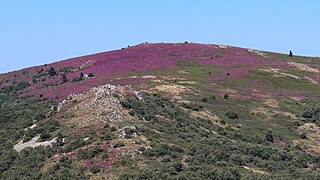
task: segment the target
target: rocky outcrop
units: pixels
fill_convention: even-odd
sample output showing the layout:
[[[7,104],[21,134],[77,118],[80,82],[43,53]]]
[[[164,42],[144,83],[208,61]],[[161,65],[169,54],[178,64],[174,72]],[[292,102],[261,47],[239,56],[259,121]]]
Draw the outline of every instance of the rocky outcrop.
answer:
[[[49,141],[40,142],[36,142],[40,139],[40,136],[37,136],[33,138],[30,141],[23,143],[23,140],[21,140],[18,144],[14,145],[14,151],[15,149],[18,153],[19,152],[28,147],[32,147],[32,148],[40,146],[44,146],[44,147],[48,146],[52,146],[53,143],[55,143],[57,138],[55,138]]]
[[[101,86],[92,88],[88,91],[81,94],[71,94],[67,99],[63,100],[63,102],[58,105],[57,112],[64,111],[64,113],[70,113],[77,114],[78,118],[82,118],[81,122],[98,120],[98,121],[109,122],[115,122],[115,123],[123,121],[123,113],[124,111],[122,106],[120,103],[124,98],[124,92],[128,92],[134,94],[142,102],[143,98],[140,92],[135,90],[129,86],[123,87],[125,86],[116,86],[108,84]]]

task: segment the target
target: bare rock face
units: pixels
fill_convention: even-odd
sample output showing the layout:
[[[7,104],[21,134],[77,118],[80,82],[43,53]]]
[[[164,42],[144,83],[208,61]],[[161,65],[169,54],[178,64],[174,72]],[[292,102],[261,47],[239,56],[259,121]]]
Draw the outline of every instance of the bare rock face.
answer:
[[[117,123],[123,121],[123,113],[124,111],[122,106],[120,103],[124,98],[123,92],[128,92],[136,95],[139,100],[143,100],[142,96],[139,91],[137,91],[130,87],[118,86],[108,84],[101,86],[92,88],[88,91],[81,94],[72,94],[66,99],[63,102],[59,104],[57,109],[59,113],[59,111],[63,111],[63,114],[72,114],[73,121],[77,121],[79,125],[84,126],[89,124],[93,121],[112,122]]]
[[[123,116],[122,112],[123,110],[120,101],[123,97],[119,90],[119,87],[112,85],[107,84],[107,85],[97,87],[93,88],[87,92],[80,94],[73,94],[71,95],[61,103],[60,103],[58,107],[58,111],[61,111],[62,108],[67,106],[72,103],[74,104],[68,111],[69,113],[78,114],[77,118],[82,118],[86,121],[92,121],[97,120],[107,122],[109,121],[114,122],[122,122],[122,118]]]
[[[119,130],[119,137],[124,138],[126,137],[126,135],[138,136],[137,135],[136,129],[137,130],[135,126],[126,126],[120,129]]]
[[[40,136],[37,136],[33,138],[30,141],[23,143],[23,140],[20,141],[20,142],[15,145],[14,146],[14,151],[15,149],[18,153],[19,152],[28,147],[32,147],[32,148],[40,146],[44,146],[44,147],[48,146],[52,146],[52,144],[56,142],[57,138],[58,137],[51,139],[53,140],[41,142],[37,142],[40,138]]]

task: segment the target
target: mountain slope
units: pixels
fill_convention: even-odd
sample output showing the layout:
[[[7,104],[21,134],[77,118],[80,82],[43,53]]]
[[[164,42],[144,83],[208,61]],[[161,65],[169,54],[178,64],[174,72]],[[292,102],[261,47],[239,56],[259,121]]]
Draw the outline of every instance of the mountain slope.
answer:
[[[0,177],[7,179],[18,177],[30,177],[44,179],[51,177],[59,177],[100,179],[104,177],[110,179],[166,179],[170,178],[205,179],[215,179],[300,178],[315,179],[319,178],[319,127],[320,111],[319,107],[320,59],[311,57],[301,57],[221,45],[182,43],[172,44],[164,43],[144,44],[109,52],[80,57],[0,75],[1,122],[1,152]]]

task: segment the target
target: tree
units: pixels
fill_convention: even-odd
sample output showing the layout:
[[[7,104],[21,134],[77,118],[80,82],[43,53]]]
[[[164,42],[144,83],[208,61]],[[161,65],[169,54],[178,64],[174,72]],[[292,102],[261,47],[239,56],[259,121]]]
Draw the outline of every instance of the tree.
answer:
[[[293,54],[291,50],[290,49],[289,56],[292,57],[293,55]]]
[[[56,70],[52,67],[50,67],[49,71],[48,69],[48,74],[51,76],[55,76],[57,74]]]
[[[82,71],[80,74],[80,80],[83,80],[84,79],[84,75]]]

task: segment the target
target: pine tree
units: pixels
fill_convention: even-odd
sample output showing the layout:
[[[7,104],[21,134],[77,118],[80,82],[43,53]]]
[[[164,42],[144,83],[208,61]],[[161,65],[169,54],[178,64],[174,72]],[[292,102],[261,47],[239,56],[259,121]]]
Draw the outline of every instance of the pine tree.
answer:
[[[293,55],[293,54],[291,50],[290,49],[289,56],[292,57]]]

